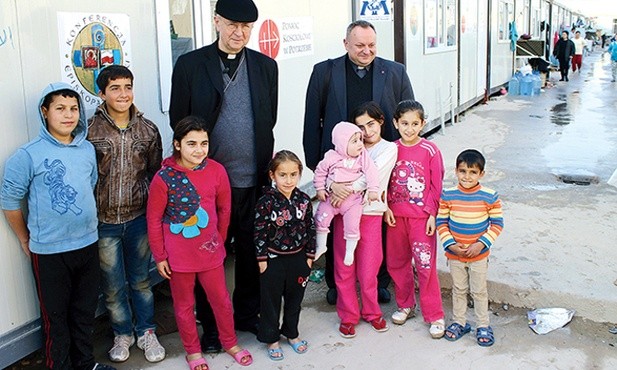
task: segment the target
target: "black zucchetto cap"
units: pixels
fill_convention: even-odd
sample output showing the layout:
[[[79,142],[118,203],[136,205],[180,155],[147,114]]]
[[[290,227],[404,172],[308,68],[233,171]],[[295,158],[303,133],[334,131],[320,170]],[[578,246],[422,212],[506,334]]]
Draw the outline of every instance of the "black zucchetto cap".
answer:
[[[258,9],[252,0],[218,0],[215,7],[215,13],[231,21],[248,23],[257,21],[258,15]]]

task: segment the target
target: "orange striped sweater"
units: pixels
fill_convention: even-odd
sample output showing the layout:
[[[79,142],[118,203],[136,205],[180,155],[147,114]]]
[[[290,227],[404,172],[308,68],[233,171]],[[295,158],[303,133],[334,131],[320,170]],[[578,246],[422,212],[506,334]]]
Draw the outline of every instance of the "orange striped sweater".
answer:
[[[501,202],[496,191],[482,186],[480,184],[468,190],[460,186],[442,190],[438,214],[436,220],[437,231],[444,248],[447,258],[459,260],[463,262],[471,262],[486,258],[489,254],[492,245],[503,229],[503,218]],[[477,257],[469,258],[459,256],[451,252],[448,247],[458,242],[466,247],[478,241],[486,245]]]

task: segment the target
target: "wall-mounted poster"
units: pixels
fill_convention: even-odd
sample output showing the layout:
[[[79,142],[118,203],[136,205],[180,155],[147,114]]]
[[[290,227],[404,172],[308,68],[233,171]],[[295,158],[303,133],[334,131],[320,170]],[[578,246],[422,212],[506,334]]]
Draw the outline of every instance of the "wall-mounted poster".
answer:
[[[125,14],[95,13],[80,13],[58,12],[58,29],[62,80],[68,83],[80,93],[87,109],[94,109],[100,102],[96,80],[101,69],[111,64],[130,66],[131,58],[129,16]]]
[[[361,0],[357,2],[358,15],[358,19],[370,21],[392,21],[392,9],[390,6],[390,0]]]

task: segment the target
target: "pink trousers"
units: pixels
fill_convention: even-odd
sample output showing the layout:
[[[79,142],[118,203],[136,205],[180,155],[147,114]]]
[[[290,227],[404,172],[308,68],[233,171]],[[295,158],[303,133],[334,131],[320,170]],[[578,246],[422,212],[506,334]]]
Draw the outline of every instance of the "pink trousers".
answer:
[[[332,206],[329,198],[324,202],[319,202],[315,217],[315,223],[317,232],[325,233],[329,233],[329,226],[335,216],[341,214],[344,225],[344,234],[346,240],[357,240],[361,237],[359,225],[363,210],[362,199],[363,195],[360,193],[353,193],[344,200],[338,208]]]
[[[358,324],[360,317],[369,322],[383,316],[377,300],[377,275],[383,258],[382,245],[382,216],[374,216],[362,215],[360,223],[361,238],[355,251],[354,263],[350,266],[346,266],[343,262],[345,254],[345,241],[343,237],[343,223],[341,217],[335,217],[333,225],[334,276],[338,295],[336,309],[342,323]],[[356,279],[359,283],[362,309],[360,310],[356,289]]]
[[[238,343],[234,327],[233,312],[232,305],[226,285],[224,267],[222,265],[214,269],[195,273],[173,272],[170,282],[170,286],[173,300],[174,311],[179,332],[183,345],[187,354],[201,353],[201,349],[194,311],[195,300],[194,295],[194,288],[196,276],[205,291],[215,317],[221,343],[224,349],[230,349]]]
[[[403,308],[410,308],[415,306],[415,292],[412,259],[415,266],[418,278],[420,306],[424,320],[429,323],[444,318],[440,287],[438,279],[436,264],[437,255],[436,250],[436,235],[426,236],[426,218],[420,219],[401,217],[396,217],[396,226],[387,228],[386,256],[387,260],[387,267],[394,283],[395,296],[398,307]]]

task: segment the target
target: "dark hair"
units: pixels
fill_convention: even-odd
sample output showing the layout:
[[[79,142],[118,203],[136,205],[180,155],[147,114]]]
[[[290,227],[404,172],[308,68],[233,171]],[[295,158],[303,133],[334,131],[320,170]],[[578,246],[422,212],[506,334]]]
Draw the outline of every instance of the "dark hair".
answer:
[[[120,65],[110,65],[101,70],[96,80],[96,83],[100,91],[104,93],[106,88],[111,81],[121,78],[126,78],[130,79],[132,84],[134,78],[132,73],[127,67]]]
[[[346,32],[346,39],[348,39],[351,33],[355,27],[367,28],[371,28],[374,32],[376,32],[375,27],[369,22],[365,20],[356,20],[348,25]]]
[[[425,121],[425,115],[423,106],[418,102],[414,100],[404,100],[399,102],[394,113],[393,118],[398,121],[402,116],[404,114],[408,112],[413,111],[417,112],[420,119]]]
[[[268,172],[274,173],[280,164],[284,162],[289,161],[296,163],[298,166],[300,175],[302,174],[303,166],[301,161],[296,154],[288,150],[281,150],[276,153],[270,161],[268,165]]]
[[[473,149],[468,149],[463,151],[457,156],[456,161],[456,165],[457,169],[461,163],[465,163],[469,168],[476,167],[480,169],[480,171],[484,171],[485,163],[485,159],[483,155],[477,150]]]
[[[55,96],[70,97],[75,98],[81,111],[80,101],[80,97],[78,93],[72,89],[64,88],[65,89],[56,90],[49,93],[44,97],[41,107],[48,109]]]
[[[180,143],[187,134],[192,131],[201,131],[206,132],[209,136],[209,132],[206,121],[200,117],[196,116],[187,116],[178,122],[175,126],[173,134],[173,141]],[[173,151],[173,157],[178,158],[180,154],[172,143]]]
[[[580,31],[577,30],[575,33],[576,34],[580,34]]]
[[[355,119],[365,114],[374,119],[380,121],[380,125],[384,123],[385,120],[383,111],[377,103],[373,101],[369,101],[362,104],[353,110],[349,118],[349,122],[355,123]]]

